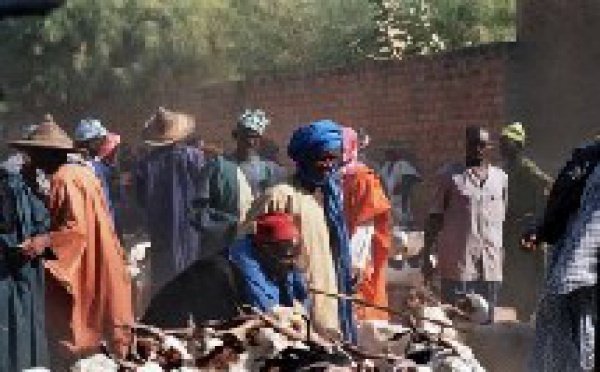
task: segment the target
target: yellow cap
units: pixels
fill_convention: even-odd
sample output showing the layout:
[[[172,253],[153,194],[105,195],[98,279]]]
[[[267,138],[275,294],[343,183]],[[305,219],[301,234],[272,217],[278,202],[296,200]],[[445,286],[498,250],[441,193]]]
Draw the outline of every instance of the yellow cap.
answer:
[[[526,135],[523,125],[519,122],[514,122],[514,123],[503,128],[501,135],[514,141],[519,142],[523,144],[525,143]]]

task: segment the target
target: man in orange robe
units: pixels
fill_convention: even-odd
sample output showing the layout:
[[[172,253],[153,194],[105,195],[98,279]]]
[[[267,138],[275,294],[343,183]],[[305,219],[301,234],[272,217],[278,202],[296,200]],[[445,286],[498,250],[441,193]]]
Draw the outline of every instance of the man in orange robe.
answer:
[[[358,140],[356,132],[350,128],[344,128],[343,142],[344,150],[343,186],[344,196],[344,207],[351,239],[352,262],[357,288],[357,297],[370,303],[381,306],[388,306],[388,299],[386,285],[386,276],[387,264],[392,242],[391,231],[391,205],[375,172],[365,165],[358,162]],[[369,307],[357,305],[356,310],[356,317],[360,320],[389,320],[389,313]]]
[[[51,228],[48,234],[23,243],[26,248],[39,250],[47,256],[46,268],[49,274],[47,278],[47,328],[53,366],[58,368],[56,363],[69,363],[76,358],[98,352],[100,343],[105,340],[117,355],[124,356],[130,340],[129,331],[126,327],[134,323],[130,279],[126,271],[123,253],[113,225],[101,184],[90,167],[83,163],[77,164],[68,162],[67,155],[73,148],[73,143],[64,131],[48,117],[27,140],[15,141],[11,143],[28,155],[35,166],[43,170],[51,180],[47,204],[51,215]]]

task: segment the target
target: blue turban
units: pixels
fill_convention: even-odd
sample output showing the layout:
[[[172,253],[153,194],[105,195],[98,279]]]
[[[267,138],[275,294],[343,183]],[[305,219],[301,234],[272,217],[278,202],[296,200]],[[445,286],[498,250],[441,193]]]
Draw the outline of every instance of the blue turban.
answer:
[[[78,142],[82,142],[101,137],[108,135],[108,130],[103,126],[99,120],[93,119],[83,119],[78,125],[75,130],[75,140]]]
[[[316,173],[312,163],[317,160],[327,151],[338,151],[342,149],[342,127],[331,120],[321,120],[299,128],[293,134],[288,147],[288,154],[297,166],[297,177],[308,186],[321,188],[324,196],[324,207],[331,241],[332,251],[336,271],[338,290],[341,294],[352,295],[352,280],[350,246],[350,240],[345,218],[343,205],[340,168],[338,167],[324,177]],[[352,305],[349,300],[338,300],[341,329],[345,339],[350,342],[356,342],[356,328]]]
[[[342,149],[342,127],[331,120],[319,120],[307,126],[301,127],[294,132],[290,141],[288,148],[288,154],[293,161],[300,163],[307,161],[315,161],[324,151],[333,151]]]

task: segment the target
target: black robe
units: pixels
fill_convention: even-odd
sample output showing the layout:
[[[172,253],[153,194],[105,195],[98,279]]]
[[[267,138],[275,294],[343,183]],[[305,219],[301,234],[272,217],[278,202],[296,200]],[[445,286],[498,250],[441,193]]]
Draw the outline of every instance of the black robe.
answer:
[[[212,320],[223,321],[229,320],[241,314],[239,310],[242,303],[240,288],[242,288],[239,275],[236,270],[226,258],[220,255],[197,261],[160,290],[158,294],[153,298],[142,320],[143,323],[164,328],[181,328],[187,326],[190,317],[197,324]]]

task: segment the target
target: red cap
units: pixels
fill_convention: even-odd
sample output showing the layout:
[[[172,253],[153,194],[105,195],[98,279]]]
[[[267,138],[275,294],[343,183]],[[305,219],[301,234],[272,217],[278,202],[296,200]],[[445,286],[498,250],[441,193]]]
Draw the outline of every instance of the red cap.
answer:
[[[290,241],[298,238],[300,234],[297,228],[292,215],[285,213],[276,212],[260,215],[256,220],[256,231],[254,235],[254,238],[257,243],[271,242],[286,241]]]

